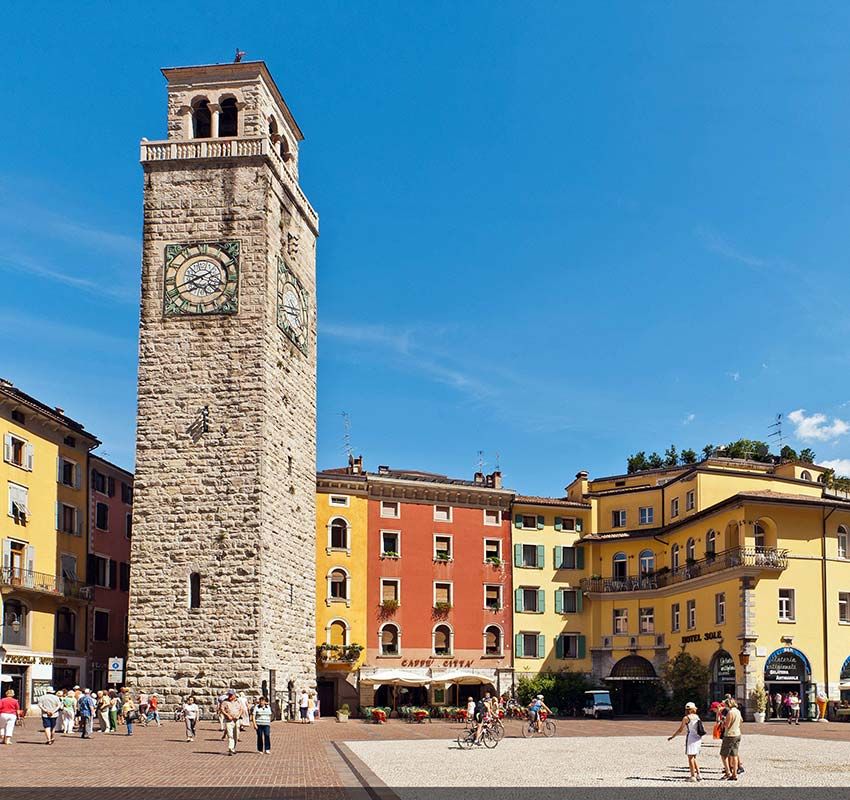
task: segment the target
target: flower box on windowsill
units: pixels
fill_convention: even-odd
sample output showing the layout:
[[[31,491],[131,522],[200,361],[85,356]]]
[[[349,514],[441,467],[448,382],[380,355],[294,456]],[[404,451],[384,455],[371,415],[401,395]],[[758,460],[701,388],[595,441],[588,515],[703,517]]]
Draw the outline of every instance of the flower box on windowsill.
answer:
[[[490,557],[486,559],[486,562],[496,568],[500,568],[503,563],[501,559],[497,557]]]
[[[433,611],[435,616],[443,616],[447,615],[452,608],[452,604],[447,602],[438,602],[434,604]]]
[[[399,600],[384,600],[381,604],[380,608],[383,615],[391,615],[395,613],[399,607]]]
[[[439,555],[435,555],[434,560],[435,563],[449,563],[454,560],[449,556],[443,555]]]
[[[380,557],[383,559],[394,559],[396,560],[400,558],[400,556],[397,552],[391,551],[385,551],[387,552],[382,552]]]

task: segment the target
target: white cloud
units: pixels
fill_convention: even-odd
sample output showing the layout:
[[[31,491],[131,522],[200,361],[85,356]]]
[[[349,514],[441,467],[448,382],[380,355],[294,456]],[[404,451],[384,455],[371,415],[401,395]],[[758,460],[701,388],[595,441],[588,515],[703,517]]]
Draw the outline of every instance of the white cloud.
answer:
[[[795,436],[802,441],[828,441],[836,439],[850,432],[850,423],[836,417],[830,423],[827,415],[820,413],[815,413],[807,416],[803,408],[788,413],[788,418],[795,426]]]
[[[695,414],[693,413],[688,413],[684,418],[682,423],[683,425],[687,425],[694,421],[695,419]]]
[[[708,251],[715,253],[735,262],[757,269],[767,267],[769,263],[763,259],[740,251],[727,240],[715,231],[701,227],[696,230],[697,237]]]
[[[838,459],[822,460],[818,462],[822,466],[833,469],[838,476],[846,477],[850,476],[850,458],[840,458]]]

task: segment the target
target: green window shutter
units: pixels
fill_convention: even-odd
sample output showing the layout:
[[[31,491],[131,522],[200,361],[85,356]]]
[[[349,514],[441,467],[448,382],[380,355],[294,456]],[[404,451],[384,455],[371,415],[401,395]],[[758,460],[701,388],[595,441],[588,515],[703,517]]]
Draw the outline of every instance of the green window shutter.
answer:
[[[537,545],[537,568],[542,569],[544,568],[545,558],[545,550],[543,545]]]
[[[577,637],[577,659],[584,659],[586,656],[586,637],[582,635]]]
[[[554,569],[560,569],[563,564],[563,546],[555,546],[554,551]]]
[[[516,612],[520,612],[524,611],[523,590],[519,588],[515,590],[515,598],[514,609]]]
[[[584,561],[584,547],[575,547],[575,565],[576,569],[584,569],[585,564]]]
[[[575,527],[576,532],[582,532],[582,520],[578,518],[576,518]]]
[[[516,528],[522,528],[523,519],[522,515],[517,514],[514,519],[514,523]]]
[[[583,609],[583,594],[580,590],[576,590],[576,611],[580,613]]]
[[[56,529],[57,531],[61,530],[61,504],[57,500],[56,507]]]
[[[564,658],[564,641],[562,636],[559,635],[555,637],[556,652],[556,656],[559,660]]]
[[[541,589],[538,589],[538,612],[545,612],[545,590]]]
[[[522,566],[522,544],[514,544],[514,566]]]
[[[545,658],[545,638],[543,634],[538,634],[537,649],[537,658]]]
[[[560,589],[555,589],[555,611],[558,615],[563,613],[563,591]]]
[[[556,531],[561,531],[563,528],[563,522],[561,517],[555,517],[554,522],[554,527]]]
[[[537,528],[538,530],[542,530],[545,526],[545,519],[543,515],[538,515],[537,518]]]
[[[523,646],[523,638],[522,634],[518,633],[515,636],[515,658],[519,658],[524,657]]]

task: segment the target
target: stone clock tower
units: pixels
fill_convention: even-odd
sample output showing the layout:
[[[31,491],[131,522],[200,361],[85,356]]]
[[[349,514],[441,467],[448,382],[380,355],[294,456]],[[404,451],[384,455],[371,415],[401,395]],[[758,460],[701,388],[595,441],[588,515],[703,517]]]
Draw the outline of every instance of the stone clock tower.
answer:
[[[314,683],[316,324],[315,258],[318,218],[298,184],[300,130],[263,61],[163,69],[168,85],[168,139],[141,142],[141,159],[144,171],[144,226],[139,363],[137,458],[134,505],[129,630],[128,683],[143,691],[157,691],[167,704],[193,693],[206,701],[228,688],[274,692],[285,701],[288,692]]]

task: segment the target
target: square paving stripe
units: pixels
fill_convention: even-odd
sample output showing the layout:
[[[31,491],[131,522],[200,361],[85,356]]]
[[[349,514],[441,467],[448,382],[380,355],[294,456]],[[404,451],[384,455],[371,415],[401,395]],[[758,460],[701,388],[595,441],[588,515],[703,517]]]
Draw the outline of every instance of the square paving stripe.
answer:
[[[338,771],[340,780],[347,790],[348,786],[344,775],[339,775],[339,770],[345,769],[354,776],[368,797],[372,800],[399,800],[398,795],[383,782],[346,744],[337,742],[329,743],[329,748],[336,753],[336,757],[330,756],[331,762]]]

